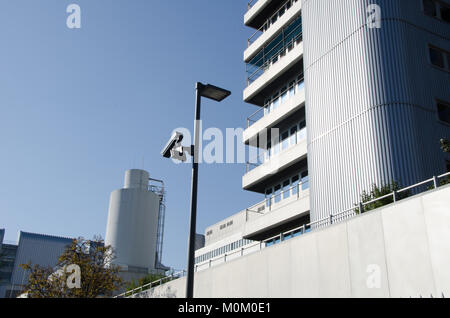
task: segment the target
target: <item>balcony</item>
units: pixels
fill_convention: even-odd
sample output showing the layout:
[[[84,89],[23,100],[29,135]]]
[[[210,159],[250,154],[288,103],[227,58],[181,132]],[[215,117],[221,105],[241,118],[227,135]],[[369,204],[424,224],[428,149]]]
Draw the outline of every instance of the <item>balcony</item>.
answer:
[[[270,235],[270,233],[286,224],[294,222],[308,216],[310,211],[309,184],[306,182],[294,186],[278,194],[267,199],[263,202],[248,209],[246,213],[246,221],[243,232],[244,239],[259,240]]]
[[[258,94],[270,85],[275,83],[277,79],[281,79],[282,75],[290,76],[287,71],[291,69],[297,64],[302,63],[303,51],[302,34],[299,33],[290,38],[290,40],[282,45],[278,45],[270,49],[267,53],[265,51],[262,57],[257,56],[257,59],[247,64],[247,74],[248,72],[247,82],[248,86],[244,91],[243,97],[245,102],[263,106],[264,102]],[[299,65],[299,69],[292,70],[297,73],[302,70],[302,65]]]
[[[281,30],[287,25],[293,22],[295,18],[300,16],[301,10],[301,0],[286,0],[276,13],[269,17],[264,23],[248,40],[247,49],[244,53],[244,61],[248,62],[261,48],[265,44],[274,39],[279,32]],[[301,24],[301,18],[300,21]]]
[[[281,90],[274,95],[274,97],[267,100],[264,107],[261,108],[256,112],[247,118],[247,128],[244,132],[243,137],[244,144],[250,144],[250,140],[257,140],[258,135],[265,129],[270,129],[293,114],[305,105],[305,92],[303,75],[300,75]]]
[[[307,152],[306,127],[296,132],[296,138],[293,134],[290,138],[292,141],[285,140],[279,144],[264,153],[257,158],[247,163],[247,172],[243,177],[243,189],[253,191],[268,179],[281,171],[289,169],[293,165],[298,163],[307,157]],[[286,146],[286,143],[290,143],[290,146]]]
[[[244,24],[247,26],[255,28],[259,28],[261,21],[260,23],[261,18],[260,16],[262,15],[269,10],[270,10],[271,2],[273,6],[272,0],[250,0],[248,4],[248,10],[244,17]]]
[[[303,224],[309,223],[309,181],[297,183],[288,189],[269,197],[265,200],[245,210],[233,217],[239,219],[239,231],[231,235],[225,235],[221,240],[217,240],[196,251],[196,270],[199,271],[213,267],[223,263],[228,262],[273,244],[271,241],[261,242],[267,237],[271,237],[274,231],[279,235],[279,230],[283,231],[297,229]],[[308,216],[308,223],[301,222]],[[296,234],[302,230],[294,231]]]

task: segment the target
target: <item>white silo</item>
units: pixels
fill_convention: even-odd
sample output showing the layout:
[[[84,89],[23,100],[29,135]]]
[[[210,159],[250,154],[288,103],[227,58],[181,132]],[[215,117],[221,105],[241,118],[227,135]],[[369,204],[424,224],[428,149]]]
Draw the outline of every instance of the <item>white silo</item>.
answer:
[[[146,275],[147,273],[154,272],[160,265],[157,256],[158,227],[162,224],[159,219],[161,205],[163,202],[163,191],[159,193],[155,193],[149,186],[149,172],[142,170],[128,170],[125,175],[124,188],[111,193],[105,243],[113,247],[115,251],[116,257],[113,263],[122,267],[122,271],[130,275],[124,275],[124,280],[134,280]]]

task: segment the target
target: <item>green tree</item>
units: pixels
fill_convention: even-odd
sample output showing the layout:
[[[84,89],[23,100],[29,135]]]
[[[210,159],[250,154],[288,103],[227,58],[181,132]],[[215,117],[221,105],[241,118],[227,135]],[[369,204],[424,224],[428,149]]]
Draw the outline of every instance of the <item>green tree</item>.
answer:
[[[394,202],[393,196],[389,196],[385,198],[372,202],[374,200],[385,196],[401,189],[401,188],[397,182],[392,183],[383,185],[379,187],[375,184],[372,185],[372,188],[369,192],[365,191],[361,194],[360,199],[363,204],[370,202],[369,204],[364,205],[364,209],[363,213],[374,210],[383,206],[391,204]],[[410,191],[405,191],[396,194],[397,200],[401,200],[410,196]],[[361,213],[358,203],[358,206],[355,210],[357,214]]]
[[[450,141],[446,139],[443,139],[439,142],[441,142],[441,148],[444,152],[449,153],[450,153]],[[441,186],[445,185],[450,184],[450,176],[449,176],[439,182]]]
[[[134,281],[128,283],[127,286],[127,292],[135,289],[142,286],[147,285],[151,283],[156,283],[151,287],[157,286],[157,281],[167,277],[165,275],[155,274],[148,274],[148,275],[138,280],[137,283]],[[145,288],[143,288],[143,291],[149,289],[150,287],[148,286]]]
[[[450,153],[450,141],[446,139],[441,139],[441,147],[444,152]]]
[[[37,265],[27,264],[23,264],[22,268],[30,271],[28,282],[24,287],[24,292],[27,293],[29,298],[87,298],[110,297],[124,285],[119,275],[120,268],[112,264],[114,257],[114,253],[112,247],[104,245],[104,241],[100,238],[89,241],[80,238],[74,241],[65,250],[59,258],[57,265],[53,268],[44,268]],[[74,287],[69,283],[76,280],[77,271],[68,270],[75,266],[79,268],[79,286]]]

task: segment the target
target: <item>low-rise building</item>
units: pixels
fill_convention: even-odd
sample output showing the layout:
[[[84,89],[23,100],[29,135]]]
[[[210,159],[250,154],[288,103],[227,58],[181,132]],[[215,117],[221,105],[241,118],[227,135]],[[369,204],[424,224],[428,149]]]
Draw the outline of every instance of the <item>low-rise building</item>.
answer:
[[[14,298],[21,294],[23,290],[23,286],[28,282],[28,278],[29,272],[23,269],[20,265],[29,263],[38,265],[42,267],[54,267],[57,263],[60,256],[64,251],[66,247],[72,243],[73,239],[69,238],[23,232],[21,230],[17,244],[1,244],[0,279],[0,298]],[[4,230],[0,230],[0,242],[3,242]]]

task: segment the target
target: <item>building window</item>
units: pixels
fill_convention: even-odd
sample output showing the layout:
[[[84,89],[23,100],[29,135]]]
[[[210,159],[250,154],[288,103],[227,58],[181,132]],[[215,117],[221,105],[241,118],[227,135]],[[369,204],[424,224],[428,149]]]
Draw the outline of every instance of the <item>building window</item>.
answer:
[[[266,206],[269,207],[284,200],[296,195],[300,192],[309,189],[309,178],[307,169],[297,173],[287,180],[282,183],[270,188],[266,189]]]
[[[297,126],[295,126],[291,128],[291,133],[290,131],[291,139],[290,144],[293,145],[297,144]]]
[[[290,147],[289,142],[289,130],[284,132],[283,132],[281,136],[282,150],[285,150]]]
[[[290,197],[290,180],[287,180],[283,182],[283,199],[286,199]]]
[[[438,0],[423,0],[423,3],[424,13],[429,16],[436,18],[445,22],[450,23],[450,5]]]
[[[450,23],[450,6],[445,4],[441,3],[441,8],[440,13],[441,15],[441,19],[448,23]]]
[[[299,175],[297,175],[292,178],[292,193],[293,195],[297,195],[299,190],[298,186],[299,184]]]
[[[432,16],[433,17],[437,17],[437,9],[436,2],[433,0],[423,0],[424,11],[426,15]]]
[[[437,106],[438,116],[439,120],[445,123],[450,124],[450,104],[444,103],[439,101],[437,102]]]
[[[299,142],[305,139],[306,139],[307,135],[306,124],[306,120],[304,120],[299,123],[299,129],[297,133],[297,142]]]
[[[279,203],[281,200],[281,185],[276,185],[274,188],[275,196],[274,194],[274,199],[275,203]]]
[[[441,49],[434,47],[430,46],[429,48],[430,60],[433,65],[443,69],[449,70],[450,68],[450,63],[449,65],[450,59],[450,54]]]
[[[272,195],[273,191],[272,188],[266,190],[266,205],[268,208],[272,205],[271,200],[272,202]]]
[[[247,63],[248,83],[250,84],[265,72],[269,68],[271,64],[275,64],[282,56],[286,54],[286,50],[295,40],[296,44],[302,40],[302,19],[300,14],[290,25],[282,29],[279,35],[261,49],[251,61]],[[278,17],[274,16],[274,20],[270,21],[274,23]]]
[[[302,190],[306,190],[309,189],[309,176],[308,171],[304,171],[304,173],[303,171],[301,175],[302,181]]]
[[[299,123],[289,129],[285,131],[279,136],[279,140],[273,140],[276,144],[272,145],[272,138],[269,137],[267,143],[267,150],[264,157],[265,157],[264,161],[267,162],[272,157],[289,148],[306,139],[307,135],[306,122],[307,121],[303,120]]]
[[[296,95],[299,90],[299,88],[303,88],[304,84],[304,77],[302,73],[300,76],[296,76],[293,80],[291,79],[288,86],[284,86],[280,89],[278,89],[274,95],[266,99],[264,103],[264,116],[272,112],[276,109],[281,105],[285,103]]]

